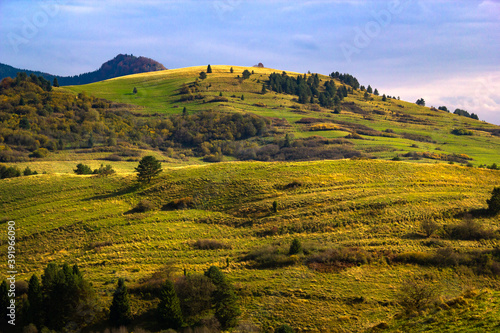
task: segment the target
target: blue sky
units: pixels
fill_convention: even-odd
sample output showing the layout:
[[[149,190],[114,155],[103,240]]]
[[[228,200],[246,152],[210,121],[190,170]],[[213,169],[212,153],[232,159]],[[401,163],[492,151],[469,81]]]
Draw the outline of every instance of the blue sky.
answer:
[[[168,1],[146,0],[140,1],[118,0],[53,0],[28,1],[0,0],[0,62],[17,67],[43,71],[60,75],[73,75],[95,70],[104,62],[121,53],[147,56],[160,62],[168,68],[210,64],[221,64],[250,66],[262,62],[265,66],[282,70],[328,74],[334,71],[349,73],[357,77],[362,84],[377,88],[382,93],[398,96],[412,102],[421,97],[425,99],[428,106],[446,105],[449,109],[462,108],[478,114],[481,119],[500,125],[500,1],[447,1],[399,0],[377,1],[341,0],[288,1],[200,0]]]

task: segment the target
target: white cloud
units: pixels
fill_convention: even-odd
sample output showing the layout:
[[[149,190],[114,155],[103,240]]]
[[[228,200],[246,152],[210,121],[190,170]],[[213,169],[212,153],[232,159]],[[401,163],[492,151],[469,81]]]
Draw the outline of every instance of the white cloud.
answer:
[[[419,98],[424,98],[427,106],[433,106],[437,107],[443,105],[447,106],[452,112],[457,108],[464,109],[478,115],[480,119],[496,124],[500,124],[500,71],[493,71],[473,74],[467,77],[461,76],[451,76],[447,78],[435,80],[422,84],[411,84],[401,83],[397,86],[384,86],[382,90],[390,94],[400,95],[402,99],[412,102]]]

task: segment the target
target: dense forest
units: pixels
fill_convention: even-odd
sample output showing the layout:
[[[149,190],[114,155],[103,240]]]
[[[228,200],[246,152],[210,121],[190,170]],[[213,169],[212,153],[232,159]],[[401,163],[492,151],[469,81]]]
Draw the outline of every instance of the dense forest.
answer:
[[[90,148],[104,148],[110,151],[121,151],[126,147],[156,148],[165,151],[171,148],[185,148],[185,153],[211,157],[221,153],[222,147],[227,155],[245,145],[233,145],[229,143],[264,135],[271,129],[270,121],[258,116],[249,114],[231,114],[208,110],[190,115],[186,113],[167,116],[156,115],[148,116],[134,113],[132,106],[110,102],[81,93],[76,96],[70,94],[53,91],[50,83],[42,77],[20,73],[15,79],[5,78],[0,85],[0,121],[2,125],[0,132],[0,161],[5,162],[23,161],[29,158],[42,158],[51,152],[67,149]]]

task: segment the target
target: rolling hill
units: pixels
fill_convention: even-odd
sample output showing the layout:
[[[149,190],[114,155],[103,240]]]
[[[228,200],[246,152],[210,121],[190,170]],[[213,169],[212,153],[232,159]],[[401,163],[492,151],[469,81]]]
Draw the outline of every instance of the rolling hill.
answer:
[[[275,125],[283,134],[288,133],[299,139],[317,136],[329,139],[342,138],[354,133],[350,138],[354,148],[368,156],[386,159],[398,158],[403,160],[408,159],[415,161],[454,161],[453,155],[466,154],[469,158],[454,160],[475,165],[496,163],[500,152],[500,127],[480,121],[460,116],[436,109],[422,106],[400,100],[394,97],[382,102],[383,97],[371,94],[367,100],[363,91],[356,89],[347,95],[340,104],[341,114],[335,114],[332,109],[319,106],[317,100],[312,104],[300,104],[296,95],[279,93],[270,90],[262,95],[262,84],[268,84],[270,74],[283,72],[275,69],[220,66],[212,66],[213,72],[204,80],[200,80],[196,98],[192,100],[183,100],[182,87],[193,85],[201,71],[206,71],[206,67],[194,67],[133,75],[81,86],[72,86],[66,88],[76,93],[84,91],[92,95],[114,101],[140,106],[144,114],[156,114],[163,115],[180,113],[185,106],[190,113],[208,109],[225,112],[253,113],[273,120]],[[324,83],[333,79],[320,74],[320,91]],[[244,69],[254,73],[249,79],[243,80],[242,75]],[[456,135],[457,130],[466,130],[468,135]],[[335,78],[336,87],[346,86]],[[288,76],[295,77],[302,74],[289,72]],[[137,94],[132,94],[133,88],[137,88]]]
[[[205,66],[136,74],[83,85],[45,89],[32,78],[2,81],[0,88],[0,158],[11,159],[5,166],[38,171],[37,175],[0,179],[0,221],[5,227],[10,220],[16,221],[17,281],[27,281],[34,274],[40,278],[49,263],[77,265],[95,291],[94,317],[85,323],[85,331],[104,331],[108,325],[106,318],[118,278],[124,278],[129,290],[133,319],[128,329],[144,328],[155,333],[163,329],[155,316],[160,282],[198,276],[215,264],[235,288],[241,312],[235,332],[272,332],[285,323],[298,332],[390,332],[495,331],[500,325],[497,313],[500,290],[500,218],[487,208],[493,189],[499,186],[500,126],[399,100],[386,91],[381,97],[346,84],[350,76],[303,74],[265,68],[213,65],[205,80],[199,77]],[[163,172],[149,184],[138,184],[133,170],[144,155],[153,155],[162,162]],[[74,175],[77,162],[95,168],[108,163],[118,172],[106,177]],[[210,309],[192,330],[215,332]],[[8,252],[7,241],[0,239],[0,251]],[[290,254],[292,242],[301,246]],[[19,292],[19,304],[27,296]]]

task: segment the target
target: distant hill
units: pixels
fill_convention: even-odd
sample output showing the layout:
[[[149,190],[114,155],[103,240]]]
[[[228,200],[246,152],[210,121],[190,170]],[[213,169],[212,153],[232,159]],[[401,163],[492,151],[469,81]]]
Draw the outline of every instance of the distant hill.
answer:
[[[38,76],[41,76],[52,82],[56,77],[60,85],[73,85],[86,84],[126,75],[163,70],[167,70],[162,64],[152,59],[143,56],[137,57],[132,55],[122,54],[118,54],[115,58],[104,63],[99,69],[95,71],[74,76],[59,76],[41,72],[16,68],[5,64],[0,64],[0,79],[7,77],[15,77],[18,72],[26,72],[28,75],[32,73]]]

